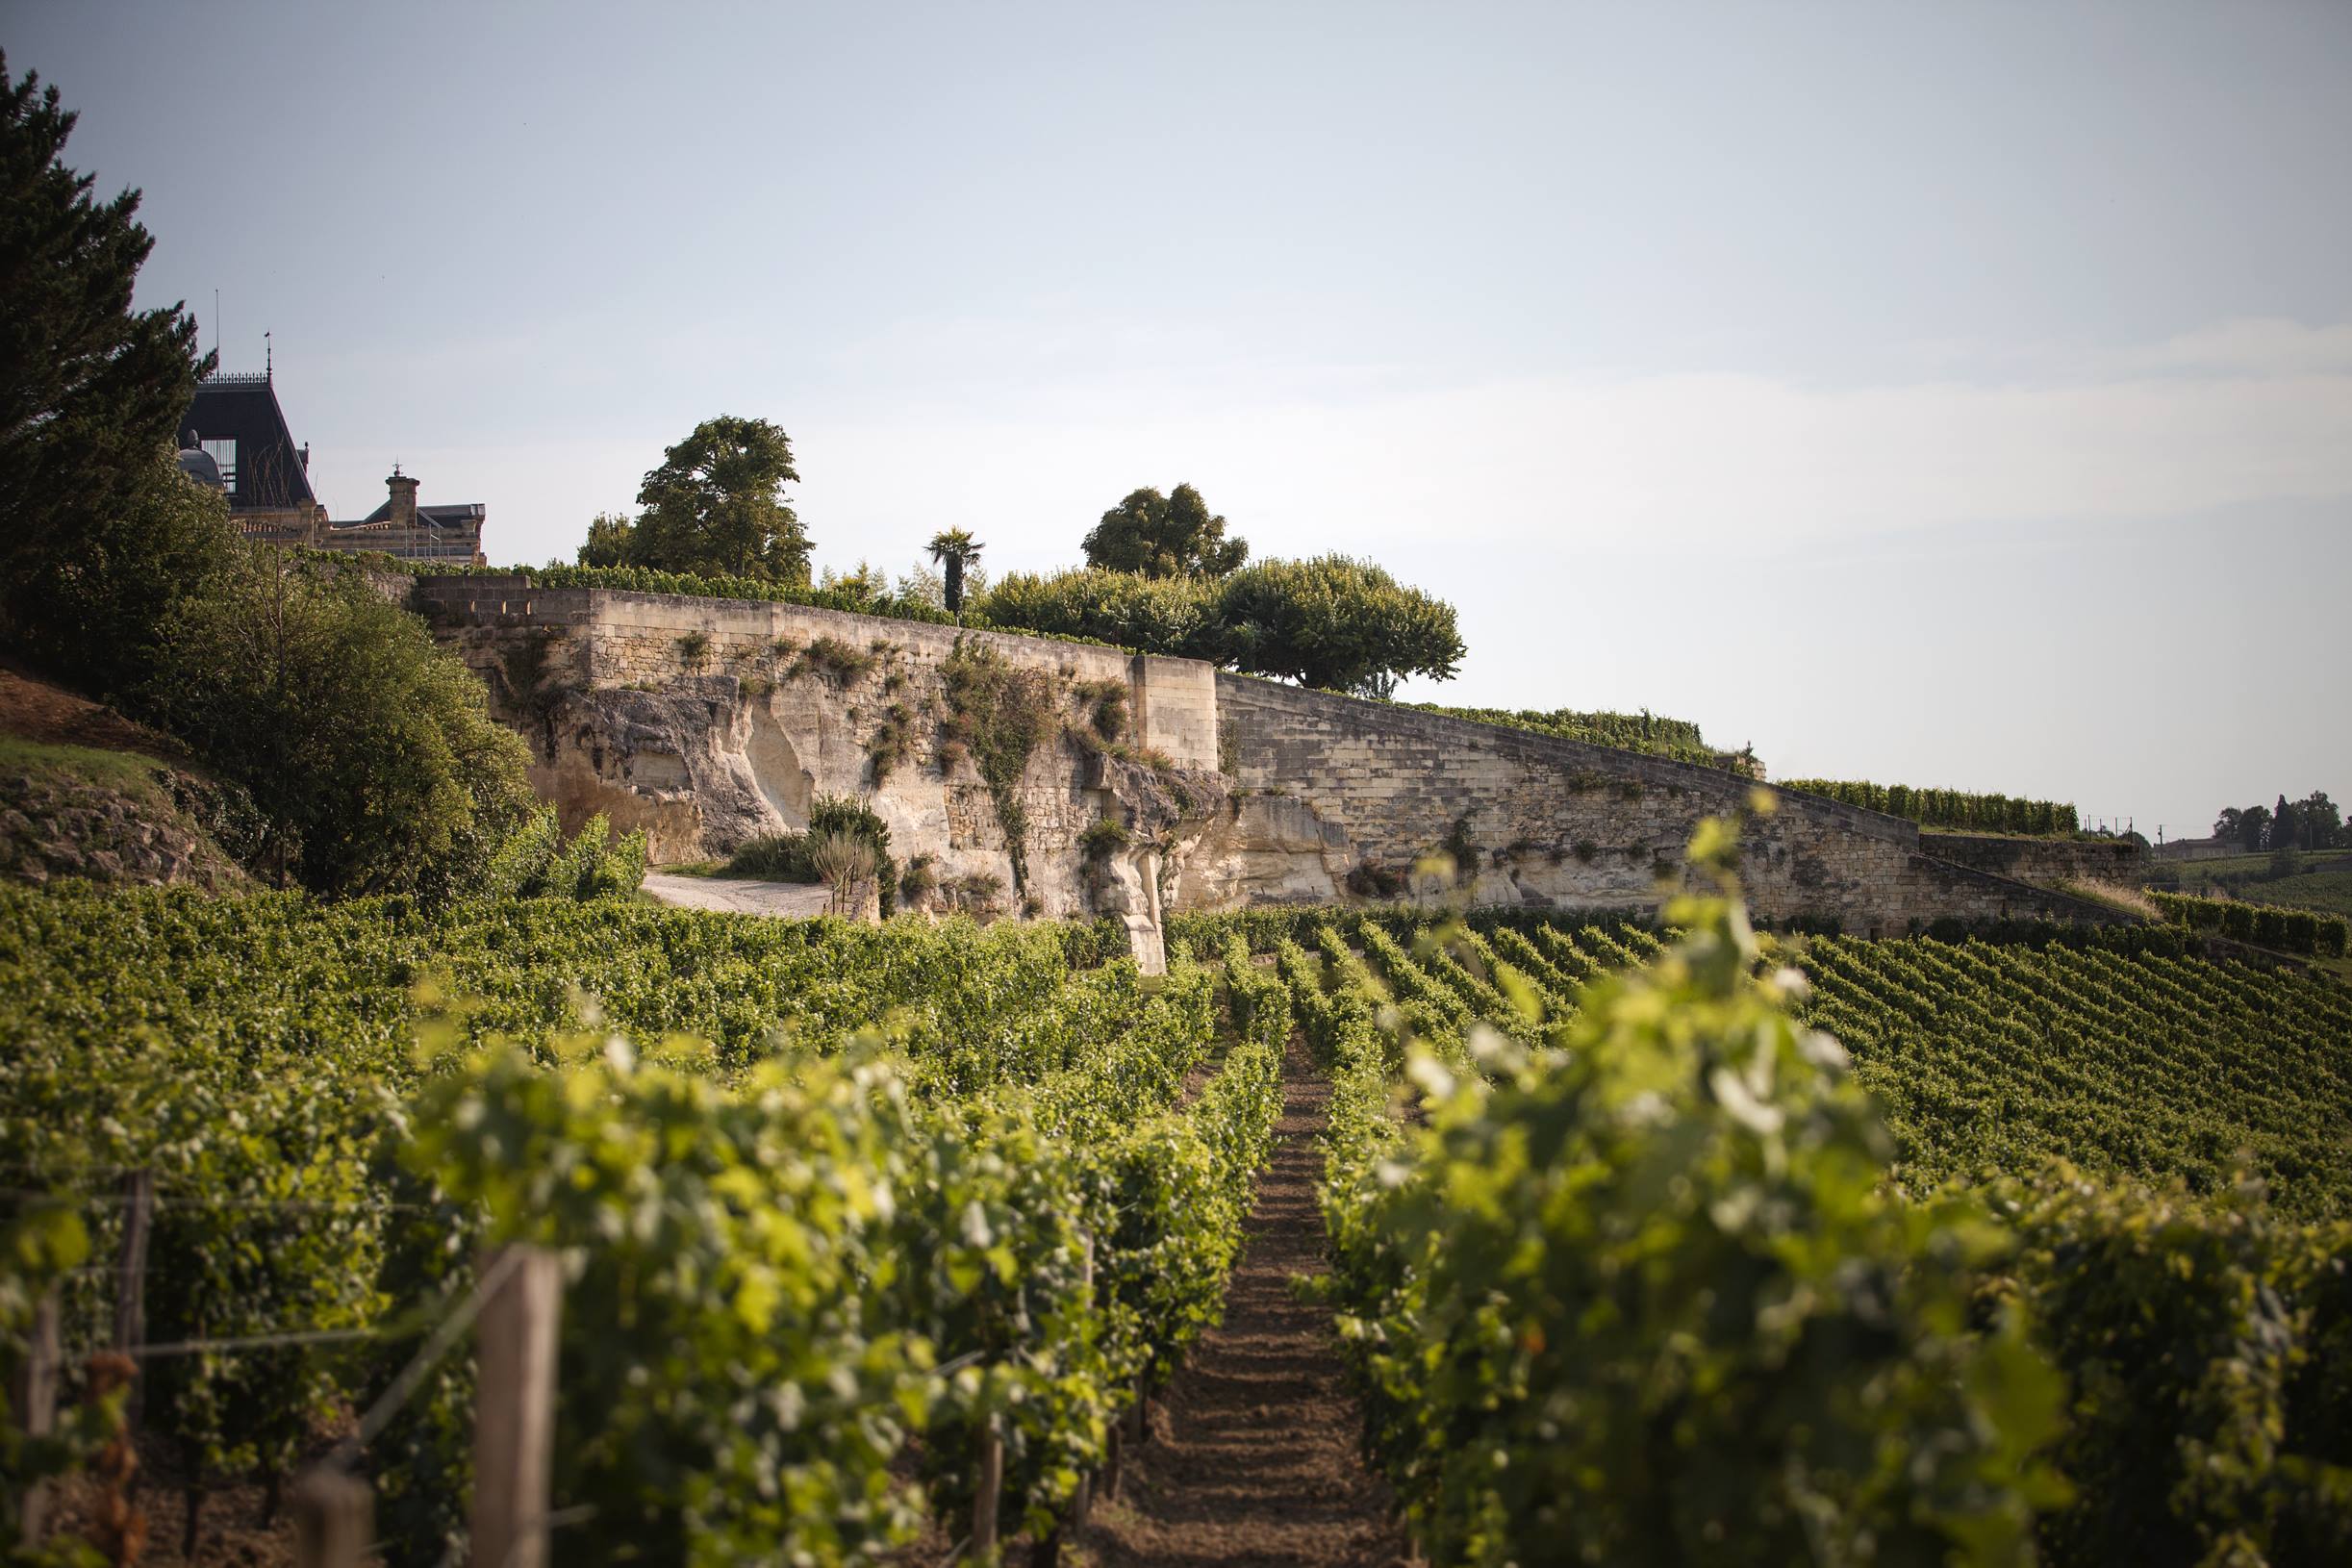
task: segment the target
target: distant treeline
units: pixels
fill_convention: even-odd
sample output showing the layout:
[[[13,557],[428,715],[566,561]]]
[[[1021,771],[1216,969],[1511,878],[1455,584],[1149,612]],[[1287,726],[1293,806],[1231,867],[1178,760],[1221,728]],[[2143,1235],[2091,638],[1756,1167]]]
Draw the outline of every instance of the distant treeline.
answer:
[[[2281,849],[2311,850],[2352,847],[2352,829],[2347,829],[2340,810],[2324,792],[2315,791],[2301,800],[2289,800],[2282,793],[2273,807],[2224,808],[2213,825],[2213,837],[2251,853]]]
[[[1912,820],[1924,826],[1960,830],[2043,836],[2070,835],[2081,829],[2074,804],[1937,789],[1918,789],[1904,785],[1884,786],[1867,782],[1797,779],[1779,782],[1781,788],[1828,797],[1851,805]]]
[[[1568,710],[1508,710],[1415,703],[1402,705],[1444,716],[1509,727],[1592,744],[1649,753],[1755,776],[1761,771],[1751,747],[1729,753],[1707,746],[1695,722],[1642,713]]]

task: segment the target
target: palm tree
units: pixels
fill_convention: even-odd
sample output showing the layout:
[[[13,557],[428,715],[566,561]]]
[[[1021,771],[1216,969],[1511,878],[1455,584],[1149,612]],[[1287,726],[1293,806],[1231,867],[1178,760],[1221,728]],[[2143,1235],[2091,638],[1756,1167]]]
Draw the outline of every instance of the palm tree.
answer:
[[[927,546],[928,556],[943,569],[945,607],[960,620],[966,567],[978,561],[984,546],[966,530],[957,528],[945,530],[934,535]]]

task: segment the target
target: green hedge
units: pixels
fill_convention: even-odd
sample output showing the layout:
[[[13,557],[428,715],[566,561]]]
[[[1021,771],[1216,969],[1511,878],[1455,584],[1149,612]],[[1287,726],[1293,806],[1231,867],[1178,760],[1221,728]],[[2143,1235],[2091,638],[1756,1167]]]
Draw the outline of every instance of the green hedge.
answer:
[[[2344,957],[2352,925],[2345,918],[2317,912],[2148,890],[2146,894],[2174,924],[2214,931],[2227,938],[2285,951],[2325,957]]]
[[[1445,717],[1518,729],[1593,745],[1646,753],[1753,776],[1759,771],[1753,750],[1722,751],[1707,745],[1696,722],[1650,715],[1571,710],[1508,710],[1411,702],[1403,706]]]
[[[1907,819],[1931,827],[2036,836],[2066,836],[2080,831],[2079,817],[2074,804],[1937,789],[1919,789],[1904,785],[1884,786],[1867,782],[1816,779],[1780,780],[1777,788],[1828,797],[1843,803]]]

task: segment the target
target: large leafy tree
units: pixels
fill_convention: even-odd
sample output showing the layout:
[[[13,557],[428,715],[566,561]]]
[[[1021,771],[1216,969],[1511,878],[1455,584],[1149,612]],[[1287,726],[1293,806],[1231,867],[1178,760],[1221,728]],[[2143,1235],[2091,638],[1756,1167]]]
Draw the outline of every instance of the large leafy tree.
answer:
[[[627,544],[629,562],[665,570],[707,574],[738,574],[804,587],[810,580],[811,540],[783,494],[783,485],[798,480],[787,433],[766,420],[723,416],[701,422],[686,440],[669,448],[663,466],[647,473],[638,498],[644,510]]]
[[[1416,674],[1450,680],[1466,651],[1452,605],[1399,583],[1378,566],[1335,554],[1306,561],[1269,561],[1239,570],[1220,585],[1218,603],[1222,661],[1245,670],[1297,680],[1308,686],[1386,698],[1402,677]]]
[[[152,248],[152,239],[135,217],[140,195],[128,190],[104,204],[92,199],[93,178],[66,167],[61,154],[77,119],[32,72],[13,82],[0,53],[0,560],[5,560],[12,640],[39,651],[56,620],[45,596],[53,569],[89,552],[92,541],[151,499],[157,458],[168,454],[197,378],[213,362],[196,358],[196,324],[179,304],[141,312],[131,308],[135,277]]]
[[[1155,489],[1138,489],[1106,513],[1082,543],[1089,567],[1153,577],[1222,577],[1240,568],[1248,558],[1248,543],[1238,537],[1227,539],[1227,518],[1210,513],[1199,492],[1189,484],[1179,484],[1173,493],[1164,495]]]
[[[610,568],[632,564],[631,555],[635,538],[635,526],[631,519],[621,514],[600,513],[591,520],[586,539],[576,553],[579,566],[594,568]]]

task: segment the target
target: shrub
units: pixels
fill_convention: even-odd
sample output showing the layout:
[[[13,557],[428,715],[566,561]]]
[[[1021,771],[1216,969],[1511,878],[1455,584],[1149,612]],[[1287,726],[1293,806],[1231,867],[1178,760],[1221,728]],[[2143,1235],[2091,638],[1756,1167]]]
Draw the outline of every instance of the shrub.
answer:
[[[2234,899],[2187,896],[2150,888],[2145,897],[2168,921],[2183,926],[2218,930],[2225,938],[2271,947],[2287,951],[2327,957],[2343,956],[2352,923],[2342,917],[2309,911],[2252,904]]]
[[[975,624],[1075,637],[1146,652],[1196,657],[1214,657],[1212,588],[1190,579],[1153,579],[1123,571],[1084,569],[1045,576],[1016,572],[999,579],[988,594],[967,607],[967,620]]]
[[[1107,678],[1075,683],[1071,693],[1083,711],[1079,724],[1074,727],[1074,736],[1083,744],[1100,747],[1117,745],[1125,733],[1128,718],[1129,690],[1126,681]]]
[[[270,861],[315,890],[337,895],[407,892],[439,898],[477,890],[493,853],[531,808],[523,742],[490,718],[484,684],[454,654],[436,645],[421,620],[387,602],[344,563],[293,557],[266,547],[239,546],[228,569],[202,596],[181,599],[164,620],[156,666],[139,692],[139,711],[184,740],[210,767],[245,788],[271,827]]]
[[[742,843],[733,850],[722,869],[721,874],[741,878],[810,883],[817,880],[807,850],[807,834],[785,832],[757,835]]]
[[[857,649],[837,638],[826,636],[814,640],[800,654],[788,672],[792,676],[813,673],[830,680],[838,686],[847,686],[873,670],[879,662],[879,654]]]
[[[1088,862],[1098,864],[1108,861],[1117,851],[1125,847],[1132,840],[1131,831],[1125,823],[1112,817],[1104,816],[1094,822],[1079,836],[1078,845]]]
[[[697,629],[685,633],[676,639],[676,646],[682,668],[690,672],[700,670],[708,661],[712,643],[707,633]]]
[[[882,720],[868,746],[868,754],[872,763],[873,783],[877,786],[912,754],[914,743],[914,713],[904,702],[892,702],[886,709]]]
[[[2251,1186],[2203,1199],[2173,1189],[2095,1184],[2061,1165],[2037,1181],[2008,1181],[1995,1189],[1995,1207],[2023,1247],[1999,1282],[2030,1308],[2037,1336],[2075,1385],[2070,1423],[2055,1457],[2079,1493],[2075,1504],[2042,1522],[2040,1539],[2048,1561],[2084,1568],[2125,1562],[2166,1568],[2204,1563],[2339,1561],[2352,1539],[2352,1498],[2322,1480],[2320,1466],[2352,1461],[2339,1396],[2352,1377],[2342,1255],[2352,1248],[2352,1227],[2301,1227],[2277,1220]]]
[[[832,893],[830,909],[837,914],[855,914],[864,888],[874,881],[878,863],[872,844],[862,836],[847,830],[835,829],[810,835],[808,856],[817,876]]]

